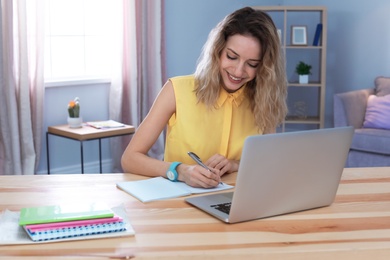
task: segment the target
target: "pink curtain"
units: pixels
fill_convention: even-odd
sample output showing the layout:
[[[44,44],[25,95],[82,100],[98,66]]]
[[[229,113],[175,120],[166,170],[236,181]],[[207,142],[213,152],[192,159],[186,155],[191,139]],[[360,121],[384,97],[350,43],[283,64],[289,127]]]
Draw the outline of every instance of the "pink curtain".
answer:
[[[129,1],[124,1],[123,11],[124,20],[123,27],[123,40],[121,60],[122,67],[118,68],[118,73],[112,80],[110,96],[110,117],[115,120],[137,127],[146,116],[155,98],[163,85],[164,69],[164,50],[163,46],[164,15],[164,0],[145,1],[141,0]],[[111,141],[114,172],[121,172],[120,161],[121,156],[131,137],[116,138]],[[150,156],[160,159],[162,159],[164,147],[164,139],[162,134],[149,153]]]
[[[0,174],[34,174],[38,165],[41,148],[43,121],[43,105],[44,91],[43,68],[44,16],[43,12],[44,8],[43,1],[35,0],[1,0],[1,48],[0,52],[1,58],[1,70],[0,79],[1,85],[0,102],[1,106],[0,111]],[[27,14],[27,6],[36,12]]]

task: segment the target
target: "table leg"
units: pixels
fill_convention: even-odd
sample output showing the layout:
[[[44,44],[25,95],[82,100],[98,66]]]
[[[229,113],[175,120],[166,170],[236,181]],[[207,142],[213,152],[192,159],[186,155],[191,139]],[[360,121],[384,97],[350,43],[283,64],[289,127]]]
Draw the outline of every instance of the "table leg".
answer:
[[[83,141],[80,141],[80,145],[81,159],[81,171],[83,175],[84,173],[84,163],[83,148]]]
[[[50,133],[46,132],[46,144],[47,160],[47,172],[49,176],[50,174],[50,165],[49,150],[49,134]]]
[[[99,157],[100,169],[100,173],[102,173],[102,162],[101,147],[101,138],[99,138]]]

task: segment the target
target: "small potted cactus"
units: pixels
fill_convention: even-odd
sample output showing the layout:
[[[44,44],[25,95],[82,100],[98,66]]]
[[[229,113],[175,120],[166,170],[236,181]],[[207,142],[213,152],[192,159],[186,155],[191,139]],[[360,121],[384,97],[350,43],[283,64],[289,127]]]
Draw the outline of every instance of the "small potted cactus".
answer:
[[[82,127],[82,119],[80,115],[80,104],[79,99],[77,96],[75,99],[70,101],[68,104],[68,123],[70,128],[78,128]]]

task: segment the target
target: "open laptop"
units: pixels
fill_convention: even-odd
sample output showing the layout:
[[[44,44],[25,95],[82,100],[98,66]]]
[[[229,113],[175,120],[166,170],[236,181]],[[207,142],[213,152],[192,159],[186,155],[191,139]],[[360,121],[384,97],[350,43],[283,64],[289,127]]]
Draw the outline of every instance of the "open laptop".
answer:
[[[330,205],[334,200],[353,136],[353,127],[340,127],[323,129],[250,136],[245,140],[234,192],[220,193],[187,198],[187,202],[214,216],[227,223],[235,223],[321,207]]]

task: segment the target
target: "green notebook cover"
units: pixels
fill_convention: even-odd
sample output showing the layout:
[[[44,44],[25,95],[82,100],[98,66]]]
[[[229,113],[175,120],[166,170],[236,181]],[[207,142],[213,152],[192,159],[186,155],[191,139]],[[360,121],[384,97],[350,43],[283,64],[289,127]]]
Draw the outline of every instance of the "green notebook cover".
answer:
[[[43,206],[26,208],[22,208],[20,214],[19,225],[37,224],[58,222],[80,220],[92,219],[101,218],[107,218],[115,216],[113,212],[106,204],[100,203],[91,203],[89,204],[83,204],[61,205]]]

